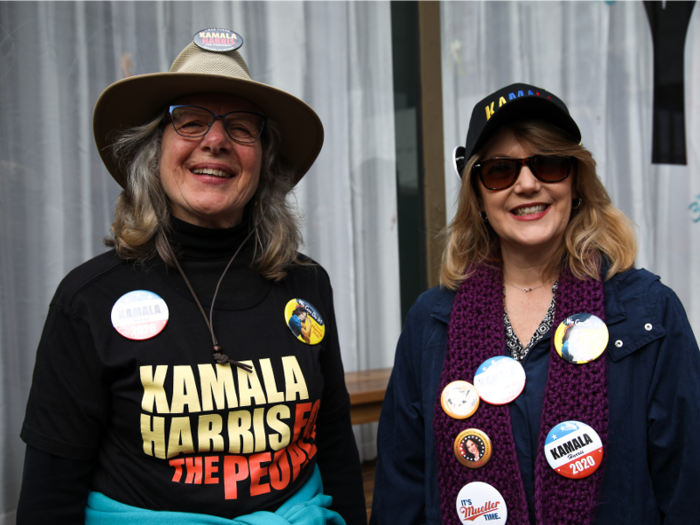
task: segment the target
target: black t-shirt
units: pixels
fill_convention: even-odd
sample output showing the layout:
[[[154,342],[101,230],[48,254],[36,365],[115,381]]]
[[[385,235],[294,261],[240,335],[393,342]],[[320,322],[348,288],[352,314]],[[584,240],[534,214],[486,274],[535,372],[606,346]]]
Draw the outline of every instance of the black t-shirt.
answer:
[[[278,282],[266,280],[248,268],[253,248],[249,240],[224,277],[213,314],[213,328],[225,354],[254,368],[250,373],[229,364],[217,365],[212,358],[212,340],[206,324],[179,272],[162,264],[138,265],[119,259],[112,251],[95,258],[71,272],[59,286],[50,308],[38,351],[31,392],[21,436],[28,445],[57,456],[74,459],[97,459],[91,488],[123,503],[149,509],[204,513],[230,518],[261,510],[273,511],[308,479],[318,459],[328,493],[327,479],[337,486],[337,473],[356,471],[357,456],[338,447],[354,446],[348,415],[349,399],[345,388],[328,273],[316,264],[290,266],[287,277]],[[175,221],[180,263],[208,314],[216,282],[242,238],[241,228],[223,231],[203,229]],[[141,289],[160,296],[168,308],[167,324],[159,334],[144,340],[131,340],[118,333],[112,323],[113,307],[122,296]],[[319,344],[309,345],[298,340],[288,327],[284,306],[292,299],[302,299],[313,305],[325,324],[325,336]],[[119,324],[119,316],[137,315],[135,307],[114,313]],[[334,429],[322,445],[318,445],[324,428]],[[329,458],[327,471],[319,458]]]

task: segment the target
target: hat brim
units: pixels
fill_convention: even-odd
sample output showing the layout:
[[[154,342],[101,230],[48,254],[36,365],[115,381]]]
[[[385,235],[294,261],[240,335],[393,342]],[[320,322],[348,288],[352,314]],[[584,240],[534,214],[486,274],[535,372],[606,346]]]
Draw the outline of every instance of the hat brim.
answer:
[[[148,122],[174,101],[185,96],[200,93],[223,93],[233,95],[247,100],[261,111],[267,118],[276,122],[281,133],[280,156],[294,171],[296,184],[310,168],[320,152],[324,138],[323,126],[317,114],[305,103],[289,93],[256,81],[212,74],[174,72],[176,73],[158,73],[135,76],[118,81],[106,88],[97,101],[93,116],[93,129],[95,141],[100,155],[109,172],[122,188],[127,183],[123,165],[113,157],[111,146],[119,132]]]
[[[466,158],[465,162],[485,145],[500,127],[511,122],[531,120],[545,121],[560,129],[578,143],[581,139],[581,133],[575,122],[569,114],[549,100],[532,97],[523,97],[511,101],[492,115],[480,133],[479,138]]]

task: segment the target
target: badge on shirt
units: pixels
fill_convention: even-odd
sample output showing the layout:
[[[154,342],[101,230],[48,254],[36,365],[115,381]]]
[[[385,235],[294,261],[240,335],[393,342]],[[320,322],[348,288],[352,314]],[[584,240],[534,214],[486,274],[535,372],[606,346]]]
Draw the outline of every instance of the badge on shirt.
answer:
[[[126,338],[133,340],[145,340],[156,336],[165,328],[169,319],[169,310],[164,300],[155,293],[145,290],[135,290],[125,294],[118,299],[113,306],[111,313],[111,321],[116,331]]]
[[[555,348],[561,357],[572,364],[583,364],[597,359],[603,352],[608,344],[609,336],[606,324],[598,317],[592,314],[580,313],[569,317],[560,324],[555,333],[554,340]]]
[[[603,456],[603,447],[602,442],[596,431],[587,424],[576,421],[566,421],[555,426],[548,434],[544,444],[546,458],[550,466],[558,473],[567,478],[576,479],[584,478],[594,473],[600,466]]]
[[[482,400],[492,405],[503,405],[509,403],[518,397],[524,388],[526,379],[525,372],[521,364],[516,360],[506,356],[495,356],[483,362],[476,371],[474,379],[474,384]]]
[[[325,335],[325,324],[321,316],[316,309],[307,301],[297,298],[289,301],[286,305],[284,311],[285,322],[295,337],[300,341],[306,344],[313,345],[320,343],[323,339]]]
[[[488,523],[505,524],[507,521],[508,513],[505,501],[499,491],[492,486],[483,482],[476,481],[467,484],[459,491],[456,502],[456,511],[461,523],[466,524],[483,524]]]
[[[459,381],[450,382],[443,390],[441,396],[441,401],[442,407],[446,414],[455,419],[465,419],[470,417],[477,411],[479,404],[479,395],[475,387],[467,381]]]

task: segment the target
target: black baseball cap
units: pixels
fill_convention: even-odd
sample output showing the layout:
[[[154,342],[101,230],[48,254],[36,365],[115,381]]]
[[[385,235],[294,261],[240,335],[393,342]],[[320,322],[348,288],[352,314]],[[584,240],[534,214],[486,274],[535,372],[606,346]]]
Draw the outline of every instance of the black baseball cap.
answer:
[[[453,155],[453,164],[460,178],[465,165],[469,158],[485,144],[501,126],[510,122],[521,120],[540,120],[548,122],[570,136],[578,143],[581,139],[581,134],[577,125],[570,115],[567,107],[562,100],[552,93],[532,85],[521,83],[515,83],[498,90],[477,103],[473,109],[466,140],[466,145],[455,148]]]

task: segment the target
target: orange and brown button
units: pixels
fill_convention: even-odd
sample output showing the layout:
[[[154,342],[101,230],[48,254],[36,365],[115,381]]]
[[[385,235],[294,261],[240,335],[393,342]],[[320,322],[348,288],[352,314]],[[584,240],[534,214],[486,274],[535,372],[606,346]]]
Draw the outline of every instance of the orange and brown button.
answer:
[[[456,438],[454,444],[454,452],[457,459],[461,464],[469,468],[479,468],[485,465],[490,460],[492,453],[492,444],[490,438],[483,432],[477,429],[471,428],[463,431]]]
[[[478,408],[480,400],[479,395],[475,387],[469,382],[460,380],[449,383],[443,390],[441,396],[441,402],[444,412],[449,416],[455,419],[465,419],[470,417],[475,413]]]

